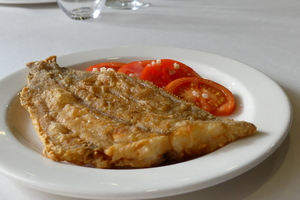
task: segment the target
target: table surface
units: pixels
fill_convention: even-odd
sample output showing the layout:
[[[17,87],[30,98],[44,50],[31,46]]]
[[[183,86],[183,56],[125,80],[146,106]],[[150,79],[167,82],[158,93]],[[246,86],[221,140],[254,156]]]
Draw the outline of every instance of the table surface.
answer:
[[[289,97],[293,108],[293,123],[287,137],[276,151],[260,164],[243,174],[230,180],[211,187],[190,193],[171,197],[160,198],[161,200],[198,199],[214,200],[219,199],[236,200],[240,199],[255,200],[262,199],[267,200],[300,199],[300,155],[300,137],[299,108],[300,96],[300,58],[299,54],[300,50],[300,0],[254,0],[250,1],[232,0],[147,0],[152,4],[149,8],[133,11],[104,8],[100,18],[92,20],[81,21],[71,20],[60,10],[56,3],[26,4],[0,4],[0,19],[1,23],[0,34],[0,79],[24,67],[26,62],[44,59],[51,55],[61,55],[93,49],[126,46],[159,46],[183,48],[208,52],[231,58],[246,64],[262,72],[279,84]],[[0,174],[0,199],[29,200],[51,199],[62,200],[69,200],[74,198],[55,195],[29,188]]]

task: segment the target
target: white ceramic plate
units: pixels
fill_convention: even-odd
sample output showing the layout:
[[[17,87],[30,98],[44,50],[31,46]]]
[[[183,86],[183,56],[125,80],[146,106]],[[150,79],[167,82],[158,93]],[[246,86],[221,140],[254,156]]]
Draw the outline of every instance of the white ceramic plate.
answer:
[[[269,78],[260,72],[246,65],[231,59],[208,53],[183,49],[159,47],[123,47],[121,48],[101,49],[77,53],[58,57],[58,63],[62,66],[68,67],[83,68],[101,61],[116,60],[126,62],[145,59],[170,58],[186,63],[202,75],[218,82],[229,88],[237,98],[237,109],[231,117],[238,120],[244,120],[254,123],[258,129],[258,133],[253,136],[239,140],[205,156],[189,161],[172,165],[147,169],[115,170],[99,169],[77,166],[65,163],[57,163],[41,156],[42,146],[32,126],[27,112],[20,106],[17,94],[26,83],[27,69],[23,69],[1,80],[0,85],[1,90],[0,99],[1,104],[0,115],[0,171],[4,174],[31,187],[52,193],[75,197],[105,199],[136,199],[161,197],[185,193],[205,188],[225,181],[241,174],[257,165],[270,155],[283,141],[289,129],[292,115],[289,100],[280,87]]]
[[[49,3],[53,3],[57,1],[55,0],[0,0],[0,3],[7,4],[34,4]]]

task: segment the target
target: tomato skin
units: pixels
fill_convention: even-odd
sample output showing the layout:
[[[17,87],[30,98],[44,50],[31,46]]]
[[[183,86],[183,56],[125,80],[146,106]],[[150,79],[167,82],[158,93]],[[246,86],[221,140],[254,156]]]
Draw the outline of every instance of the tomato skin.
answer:
[[[168,84],[165,88],[165,90],[174,94],[184,99],[189,102],[193,103],[198,106],[214,115],[219,116],[226,116],[231,115],[235,108],[235,100],[233,95],[228,89],[221,85],[213,81],[199,77],[183,77],[185,78],[180,78],[173,81]]]
[[[107,68],[111,68],[115,70],[116,71],[118,71],[120,67],[121,67],[127,63],[117,62],[102,62],[104,63],[99,63],[91,66],[86,69],[86,71],[93,71],[94,68],[98,69],[99,71],[99,69],[104,67]]]
[[[145,67],[141,74],[140,79],[149,81],[158,86],[159,87],[163,87],[167,85],[171,80],[170,76],[169,76],[164,75],[166,74],[165,69],[159,66],[155,66],[155,64],[150,64]],[[155,63],[156,63],[156,61],[152,61]]]
[[[147,80],[153,83],[159,87],[163,87],[167,86],[170,82],[176,79],[184,77],[200,77],[200,75],[196,73],[193,69],[182,63],[181,62],[170,59],[162,59],[154,61],[151,64],[146,66],[142,72],[140,78],[143,80]]]
[[[136,61],[128,63],[122,66],[118,71],[120,73],[122,73],[139,78],[142,72],[146,66],[146,65],[150,64],[153,60],[143,60],[141,61]]]

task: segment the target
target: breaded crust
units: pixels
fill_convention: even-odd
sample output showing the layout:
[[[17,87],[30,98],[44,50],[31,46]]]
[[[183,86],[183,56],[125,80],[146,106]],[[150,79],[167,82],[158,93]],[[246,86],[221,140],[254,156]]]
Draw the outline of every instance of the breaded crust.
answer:
[[[26,64],[30,70],[28,77],[28,85],[22,89],[20,100],[22,104],[29,112],[35,128],[45,146],[43,155],[55,161],[66,161],[79,165],[92,164],[99,168],[138,168],[158,166],[167,163],[175,163],[207,154],[239,138],[251,135],[256,132],[256,127],[251,123],[216,117],[194,105],[178,98],[149,82],[108,70],[101,72],[88,72],[59,67],[56,62],[56,57],[52,56],[43,61]]]

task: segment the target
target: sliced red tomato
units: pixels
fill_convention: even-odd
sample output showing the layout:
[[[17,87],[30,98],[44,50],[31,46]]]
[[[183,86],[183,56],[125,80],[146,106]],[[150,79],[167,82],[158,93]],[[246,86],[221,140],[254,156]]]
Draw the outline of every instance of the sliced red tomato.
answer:
[[[111,68],[115,70],[116,71],[118,71],[120,67],[121,67],[127,63],[117,62],[102,62],[104,63],[99,63],[91,66],[86,69],[86,71],[93,71],[94,68],[98,69],[99,71],[99,69],[104,67],[107,68]]]
[[[151,60],[143,60],[141,61],[136,61],[128,63],[121,67],[118,71],[118,72],[122,73],[139,78],[142,72],[146,65],[150,64],[153,61]]]
[[[151,62],[151,64],[146,66],[142,72],[140,78],[143,80],[147,80],[151,82],[160,87],[164,87],[166,86],[172,81],[179,78],[186,77],[200,77],[193,69],[186,65],[180,62],[174,60],[168,59],[162,59]]]
[[[213,81],[199,77],[186,77],[177,79],[169,83],[164,89],[188,101],[217,116],[226,116],[231,115],[235,108],[235,100],[232,94],[228,89],[221,85]]]

